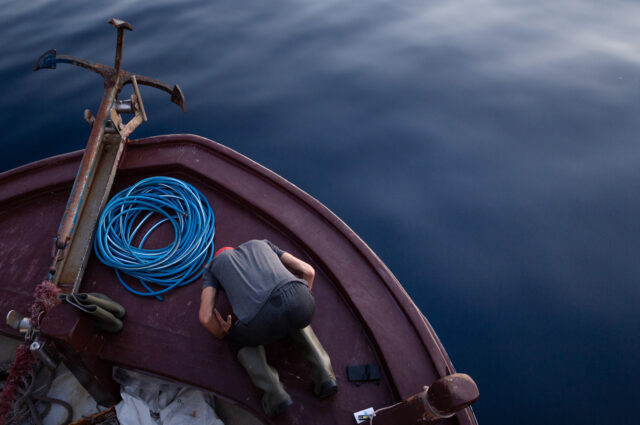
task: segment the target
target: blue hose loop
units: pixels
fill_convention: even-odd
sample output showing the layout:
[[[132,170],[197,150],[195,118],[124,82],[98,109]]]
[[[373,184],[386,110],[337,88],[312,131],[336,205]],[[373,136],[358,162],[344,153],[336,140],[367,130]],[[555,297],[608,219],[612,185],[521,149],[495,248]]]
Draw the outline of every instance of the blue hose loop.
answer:
[[[116,275],[123,286],[132,293],[143,296],[152,296],[162,301],[162,295],[176,288],[188,285],[202,276],[204,265],[212,259],[214,251],[215,217],[213,210],[204,195],[192,186],[176,178],[155,176],[143,180],[120,192],[109,201],[100,217],[94,241],[94,249],[99,260],[106,265],[115,269]],[[175,239],[165,247],[154,249],[143,248],[145,243],[152,233],[161,225],[168,222],[173,229]],[[123,274],[136,278],[143,287],[136,289],[123,280]],[[146,222],[149,227],[138,243],[133,242]]]

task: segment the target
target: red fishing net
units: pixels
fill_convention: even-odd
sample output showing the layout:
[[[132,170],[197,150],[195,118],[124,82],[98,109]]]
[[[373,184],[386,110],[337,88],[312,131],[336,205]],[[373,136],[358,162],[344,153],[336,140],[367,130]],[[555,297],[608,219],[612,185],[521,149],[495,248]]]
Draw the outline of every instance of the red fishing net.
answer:
[[[9,375],[5,383],[0,399],[0,425],[5,425],[6,418],[13,404],[17,394],[19,386],[24,376],[31,373],[35,360],[29,348],[29,344],[25,342],[18,347],[15,361],[9,372]],[[58,302],[57,297],[59,290],[52,282],[46,280],[37,286],[34,292],[34,302],[31,308],[31,319],[34,326],[38,326],[42,315],[47,312]]]

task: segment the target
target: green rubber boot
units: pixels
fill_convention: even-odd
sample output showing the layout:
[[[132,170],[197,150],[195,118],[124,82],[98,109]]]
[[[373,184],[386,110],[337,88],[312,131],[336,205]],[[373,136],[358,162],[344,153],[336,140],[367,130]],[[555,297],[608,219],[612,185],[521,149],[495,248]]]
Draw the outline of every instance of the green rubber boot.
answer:
[[[96,327],[100,330],[112,333],[117,333],[122,329],[123,325],[122,321],[117,318],[108,311],[96,305],[84,305],[75,295],[67,294],[61,294],[58,298],[65,301],[81,311],[90,315],[92,318]]]
[[[329,356],[322,346],[310,325],[300,330],[295,331],[290,334],[292,338],[298,347],[302,355],[309,363],[311,375],[314,383],[314,394],[320,398],[325,398],[335,394],[338,390],[336,379]]]
[[[126,312],[123,306],[107,297],[106,295],[99,293],[79,293],[75,296],[82,304],[87,305],[96,305],[108,311],[113,314],[116,318],[121,319],[125,316]]]
[[[263,346],[255,347],[244,347],[238,352],[237,357],[240,362],[247,372],[253,384],[264,392],[262,399],[262,406],[267,416],[272,417],[279,415],[288,407],[293,403],[289,395],[287,394],[279,380],[278,372],[271,366],[267,363],[266,358],[265,351]]]

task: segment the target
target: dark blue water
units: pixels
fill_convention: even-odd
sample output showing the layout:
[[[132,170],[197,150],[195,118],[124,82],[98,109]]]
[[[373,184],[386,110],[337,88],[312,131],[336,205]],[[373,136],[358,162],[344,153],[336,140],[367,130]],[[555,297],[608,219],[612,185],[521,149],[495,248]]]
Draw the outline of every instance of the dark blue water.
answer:
[[[133,23],[134,32],[127,34],[123,68],[180,84],[188,101],[185,115],[160,92],[142,91],[150,120],[135,132],[136,137],[167,133],[195,133],[217,140],[271,168],[322,201],[350,225],[390,267],[434,326],[459,371],[473,375],[482,393],[475,409],[480,423],[635,423],[631,409],[640,403],[640,313],[640,6],[630,1],[592,2],[564,1],[307,1],[245,2],[182,1],[0,1],[0,55],[0,170],[85,146],[88,130],[81,113],[86,106],[95,110],[102,95],[102,81],[92,73],[62,65],[55,71],[30,72],[32,64],[48,48],[111,64],[116,33],[105,21],[115,16]]]

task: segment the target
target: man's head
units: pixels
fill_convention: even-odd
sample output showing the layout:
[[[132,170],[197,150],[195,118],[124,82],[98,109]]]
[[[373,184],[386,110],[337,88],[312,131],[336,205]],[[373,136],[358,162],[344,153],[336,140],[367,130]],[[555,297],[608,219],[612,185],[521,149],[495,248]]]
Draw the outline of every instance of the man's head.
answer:
[[[219,249],[215,252],[214,257],[218,256],[221,252],[223,252],[227,250],[232,250],[235,248],[227,246]]]

